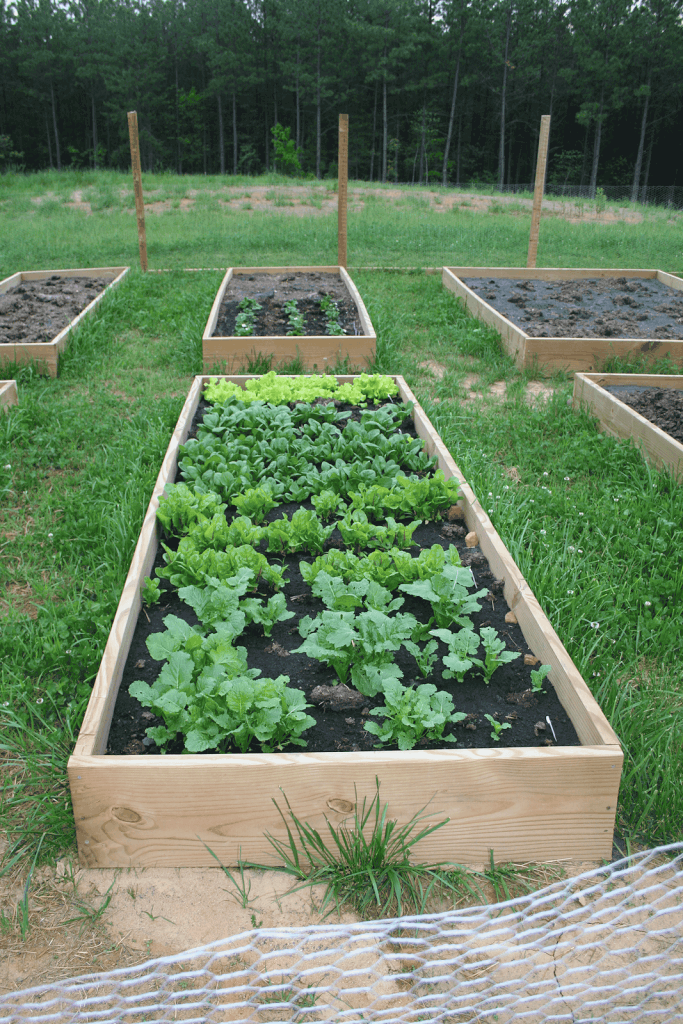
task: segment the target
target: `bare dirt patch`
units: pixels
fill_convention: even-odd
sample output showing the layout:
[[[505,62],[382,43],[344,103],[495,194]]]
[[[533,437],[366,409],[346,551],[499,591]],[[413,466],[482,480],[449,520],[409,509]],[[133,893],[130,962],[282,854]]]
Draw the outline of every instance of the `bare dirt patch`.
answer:
[[[0,295],[0,344],[33,344],[49,342],[97,297],[111,281],[112,277],[66,277],[55,274],[43,279],[24,281]]]
[[[29,583],[6,583],[3,589],[3,594],[0,598],[0,617],[8,615],[12,610],[21,615],[27,615],[33,620],[37,620],[39,604],[34,600],[34,592]]]

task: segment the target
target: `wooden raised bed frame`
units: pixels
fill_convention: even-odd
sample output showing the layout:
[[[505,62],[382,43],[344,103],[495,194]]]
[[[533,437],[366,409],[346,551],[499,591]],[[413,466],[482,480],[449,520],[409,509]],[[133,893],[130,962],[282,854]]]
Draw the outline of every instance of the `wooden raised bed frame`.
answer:
[[[360,294],[345,268],[340,266],[325,266],[311,267],[295,266],[291,267],[235,267],[227,270],[213,304],[202,339],[204,370],[209,371],[219,369],[233,372],[246,365],[249,359],[261,353],[266,356],[273,356],[273,367],[290,362],[299,357],[306,369],[322,372],[347,358],[351,367],[365,369],[375,358],[376,334]],[[365,335],[315,336],[213,337],[224,296],[234,275],[298,273],[333,273],[340,277],[356,307]]]
[[[683,365],[683,340],[632,339],[628,338],[553,338],[531,337],[491,306],[464,283],[461,278],[511,278],[529,280],[561,281],[588,278],[622,277],[658,280],[676,290],[683,290],[683,279],[659,270],[637,269],[562,269],[548,268],[530,269],[515,267],[492,268],[472,267],[443,267],[442,278],[444,286],[462,299],[469,312],[493,327],[500,333],[504,351],[513,358],[520,369],[528,369],[537,366],[553,371],[560,370],[569,372],[598,370],[605,360],[612,357],[638,357],[650,362],[668,355],[676,365]]]
[[[7,412],[10,407],[18,404],[18,394],[16,380],[0,380],[0,412]]]
[[[46,279],[55,275],[62,277],[93,277],[112,278],[106,288],[79,314],[49,342],[30,344],[12,343],[0,345],[0,366],[7,363],[23,365],[34,363],[39,371],[48,373],[52,377],[57,377],[59,357],[68,344],[69,335],[84,318],[92,313],[108,291],[118,285],[128,273],[130,267],[110,267],[106,268],[85,268],[58,270],[22,271],[0,281],[0,295],[23,282]]]
[[[391,816],[404,823],[430,800],[430,810],[452,821],[421,842],[420,859],[482,864],[493,849],[496,860],[523,861],[610,858],[622,760],[620,743],[483,509],[418,403],[413,414],[416,429],[446,475],[461,482],[461,503],[468,528],[478,533],[480,547],[497,577],[504,579],[504,598],[517,617],[530,649],[552,668],[550,677],[583,745],[575,747],[504,748],[320,753],[169,755],[105,755],[108,732],[124,665],[141,605],[140,589],[145,576],[150,574],[157,548],[156,509],[165,484],[175,478],[179,446],[185,441],[207,377],[201,375],[194,380],[161,467],[76,746],[68,766],[81,863],[88,866],[209,866],[216,863],[204,843],[228,866],[242,858],[273,863],[273,853],[263,834],[285,835],[272,798],[282,804],[282,789],[299,817],[322,830],[327,816],[332,823],[344,821],[353,810],[355,784],[360,799],[374,795],[376,776]],[[401,376],[395,378],[404,401],[415,399]],[[241,384],[249,377],[227,377]]]
[[[573,401],[574,408],[583,408],[598,418],[601,429],[618,438],[632,438],[640,448],[645,458],[660,468],[666,469],[679,478],[683,480],[683,445],[604,388],[610,385],[629,385],[683,389],[683,376],[675,375],[599,374],[577,373],[574,378]]]

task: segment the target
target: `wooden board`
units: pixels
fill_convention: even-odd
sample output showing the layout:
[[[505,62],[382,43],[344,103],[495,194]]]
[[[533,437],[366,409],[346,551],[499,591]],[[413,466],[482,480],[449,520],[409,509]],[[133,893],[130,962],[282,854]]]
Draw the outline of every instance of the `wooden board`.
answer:
[[[591,374],[577,373],[574,379],[573,408],[582,408],[598,418],[601,429],[615,437],[632,438],[647,460],[661,468],[666,469],[679,478],[683,480],[683,445],[604,388],[611,385],[629,385],[683,389],[683,376],[673,375],[607,374]]]
[[[107,287],[76,317],[49,342],[33,344],[4,344],[0,346],[0,366],[4,364],[15,364],[24,365],[33,363],[40,372],[44,372],[53,377],[57,377],[59,357],[68,344],[70,334],[79,323],[93,312],[109,290],[117,286],[128,273],[129,267],[110,267],[106,268],[83,268],[60,270],[20,271],[0,282],[0,295],[24,281],[42,280],[56,275],[62,277],[86,277],[103,278],[108,282]]]
[[[521,369],[540,367],[553,371],[595,371],[610,357],[635,357],[650,362],[668,355],[676,365],[683,365],[683,340],[612,338],[552,338],[532,337],[491,306],[464,283],[463,278],[497,278],[558,281],[589,278],[626,277],[657,280],[676,290],[683,290],[683,279],[658,270],[638,269],[572,268],[468,267],[443,267],[442,277],[443,285],[461,299],[469,312],[493,327],[500,333],[505,353],[512,357]]]
[[[274,367],[301,357],[305,369],[322,372],[347,358],[351,367],[365,369],[375,358],[376,334],[360,294],[345,268],[340,266],[326,266],[308,267],[294,266],[290,267],[235,267],[227,270],[211,309],[202,340],[204,370],[236,370],[260,354],[272,357]],[[336,274],[340,277],[356,307],[364,334],[356,336],[311,336],[301,337],[279,336],[257,337],[213,337],[224,296],[234,275],[279,274],[288,272]]]
[[[417,401],[413,413],[416,429],[448,478],[454,475],[461,485],[461,505],[468,528],[475,531],[493,572],[504,581],[505,599],[515,612],[530,649],[552,668],[550,677],[583,745],[578,747],[428,750],[327,753],[112,756],[105,753],[110,720],[141,602],[140,588],[153,563],[157,547],[156,508],[166,483],[175,478],[179,446],[185,441],[207,377],[195,378],[164,459],[142,529],[75,750],[68,764],[81,863],[91,866],[209,866],[215,863],[206,845],[226,864],[234,864],[240,856],[274,864],[275,860],[263,832],[286,838],[273,798],[282,803],[282,789],[298,815],[316,827],[344,821],[353,808],[355,785],[360,800],[374,794],[376,776],[380,781],[382,802],[389,802],[389,814],[403,823],[430,800],[431,811],[451,821],[422,842],[417,854],[421,859],[481,864],[493,849],[496,860],[534,861],[570,858],[597,859],[610,856],[622,761],[619,742],[496,531]],[[416,401],[402,377],[396,377],[403,401]],[[242,385],[250,376],[227,377]]]
[[[16,380],[0,380],[0,412],[7,412],[10,407],[18,404],[18,394]]]

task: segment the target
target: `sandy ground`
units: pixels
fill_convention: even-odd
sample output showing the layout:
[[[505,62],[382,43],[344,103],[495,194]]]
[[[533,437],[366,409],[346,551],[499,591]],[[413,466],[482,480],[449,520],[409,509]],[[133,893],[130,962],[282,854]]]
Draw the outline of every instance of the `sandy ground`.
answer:
[[[154,199],[162,190],[150,190],[145,193],[145,212],[150,215],[161,214],[176,209],[189,211],[196,207],[198,196],[217,197],[221,207],[248,213],[270,211],[293,216],[326,216],[337,211],[337,198],[334,182],[327,185],[303,186],[225,186],[221,189],[202,192],[189,188],[181,199]],[[389,204],[396,207],[423,208],[439,213],[457,210],[475,213],[506,213],[516,216],[531,216],[532,199],[513,195],[487,196],[453,190],[429,190],[422,188],[413,192],[398,188],[375,189],[350,185],[348,189],[348,209],[350,213],[358,212],[373,204]],[[606,223],[618,222],[639,223],[644,219],[642,213],[627,207],[614,207],[598,210],[592,201],[543,199],[543,215],[560,218],[572,223],[587,221]],[[75,190],[64,206],[89,214],[93,213],[91,203],[85,198],[82,190]],[[122,211],[134,216],[136,210],[132,204],[132,190],[121,190],[120,198],[130,201]],[[31,198],[35,206],[58,198],[53,192]]]

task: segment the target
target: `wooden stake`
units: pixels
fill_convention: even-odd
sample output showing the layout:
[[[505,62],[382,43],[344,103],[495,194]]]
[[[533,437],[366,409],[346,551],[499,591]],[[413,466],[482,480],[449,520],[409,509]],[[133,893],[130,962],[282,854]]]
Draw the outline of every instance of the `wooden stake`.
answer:
[[[544,190],[546,172],[550,119],[550,115],[543,115],[541,120],[533,206],[527,264],[527,268],[534,268],[536,263],[540,218],[542,201]]]
[[[143,195],[142,186],[137,114],[134,110],[128,113],[128,120],[131,154],[132,169],[134,186],[139,243],[140,263],[142,272],[147,272],[148,266]]]
[[[348,114],[339,114],[338,178],[338,264],[347,269],[347,197],[348,175]]]

